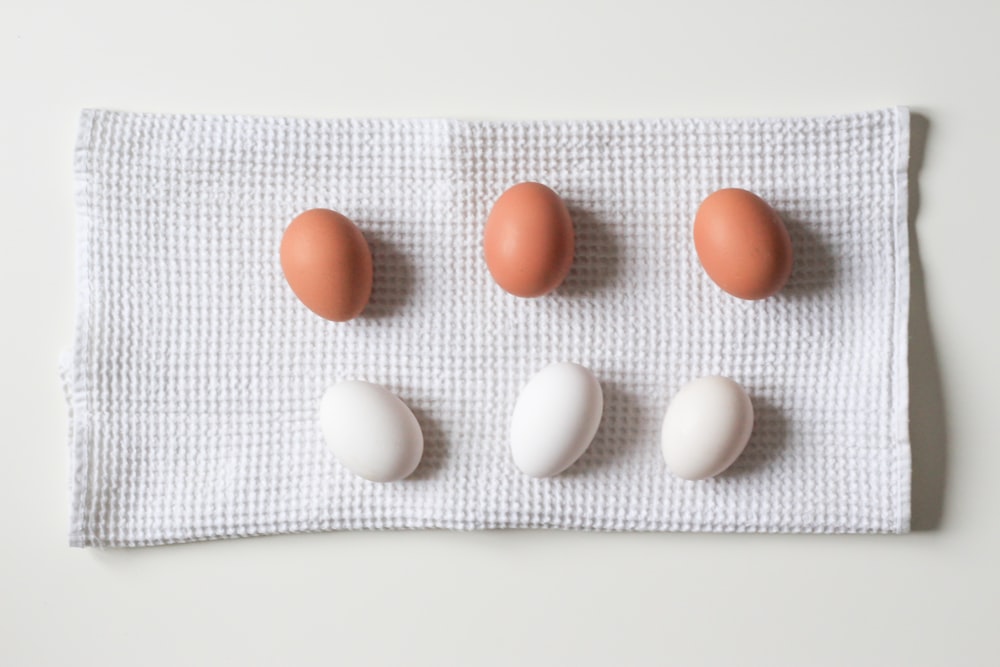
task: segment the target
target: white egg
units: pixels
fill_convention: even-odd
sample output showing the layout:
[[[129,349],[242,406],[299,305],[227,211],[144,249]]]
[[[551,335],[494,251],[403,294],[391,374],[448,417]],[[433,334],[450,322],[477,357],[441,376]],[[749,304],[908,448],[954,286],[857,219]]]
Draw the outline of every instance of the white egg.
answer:
[[[423,436],[418,422],[408,407],[395,395],[382,386],[362,381],[351,380],[341,382],[327,389],[320,402],[319,415],[321,429],[326,442],[339,462],[352,472],[370,481],[387,482],[405,478],[415,470],[423,455]]]
[[[729,467],[743,451],[750,437],[754,421],[753,408],[749,397],[742,387],[731,379],[718,376],[710,376],[693,380],[679,390],[669,405],[662,424],[661,443],[663,457],[670,471],[676,476],[690,480],[699,480],[717,475]]]
[[[591,371],[575,363],[554,363],[544,368],[529,380],[518,395],[511,419],[511,450],[514,462],[520,470],[532,477],[547,477],[559,474],[572,465],[587,449],[598,430],[603,410],[603,395],[600,384]]]

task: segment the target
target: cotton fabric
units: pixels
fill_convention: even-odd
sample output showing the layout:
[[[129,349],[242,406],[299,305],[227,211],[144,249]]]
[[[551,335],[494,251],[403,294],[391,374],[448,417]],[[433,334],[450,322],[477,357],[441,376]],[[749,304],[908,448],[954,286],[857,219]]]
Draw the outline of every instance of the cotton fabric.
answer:
[[[909,529],[907,164],[909,115],[904,108],[818,118],[491,122],[166,115],[89,110],[82,113],[75,157],[77,192],[77,308],[74,343],[63,367],[70,413],[71,545],[124,547],[287,532],[392,528],[555,528],[620,531],[903,532]],[[746,303],[719,290],[700,268],[690,235],[694,214],[703,197],[722,187],[745,187],[769,201],[787,222],[796,262],[787,289],[768,300]],[[494,284],[482,258],[481,234],[491,204],[508,186],[529,179],[547,184],[565,198],[578,234],[575,263],[563,287],[540,299],[516,299]],[[520,388],[536,372],[553,361],[576,361],[594,370],[606,393],[603,421],[591,448],[565,473],[552,479],[529,479],[512,464],[507,439],[510,414]],[[383,384],[410,405],[425,432],[425,457],[412,478],[389,484],[368,483],[344,470],[325,447],[318,425],[317,405],[326,386],[349,377]],[[357,222],[372,248],[375,278],[371,302],[361,317],[346,324],[323,321],[298,302],[282,277],[278,252],[283,229],[295,215],[311,207],[333,208]],[[711,480],[690,483],[670,476],[660,456],[659,427],[670,396],[687,381],[708,374],[728,375],[748,389],[756,411],[755,431],[744,454],[729,471]]]

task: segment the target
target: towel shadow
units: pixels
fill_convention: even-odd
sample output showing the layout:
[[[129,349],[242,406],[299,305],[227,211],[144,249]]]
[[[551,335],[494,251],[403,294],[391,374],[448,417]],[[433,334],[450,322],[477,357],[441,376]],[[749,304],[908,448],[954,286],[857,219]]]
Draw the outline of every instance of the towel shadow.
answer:
[[[389,317],[399,312],[409,299],[414,284],[414,269],[411,259],[385,238],[382,234],[366,229],[365,236],[372,254],[373,270],[373,282],[370,300],[362,316],[371,319],[381,319]]]
[[[753,397],[754,423],[750,439],[744,451],[732,466],[721,474],[720,478],[736,478],[764,468],[780,458],[788,443],[787,421],[782,411],[775,405],[766,399]]]
[[[911,526],[913,530],[934,530],[939,528],[943,514],[947,461],[947,420],[937,355],[930,323],[923,271],[916,232],[916,222],[920,201],[918,180],[930,127],[929,118],[919,113],[910,113],[910,142],[908,221],[910,250],[910,285],[911,289],[909,331],[909,404],[912,476]]]
[[[592,296],[612,285],[618,273],[620,261],[618,242],[611,230],[611,226],[588,209],[566,202],[574,225],[575,237],[575,254],[572,267],[567,277],[556,293],[569,297],[583,297]]]
[[[819,233],[806,222],[781,214],[792,243],[794,256],[792,272],[781,294],[794,298],[803,298],[827,291],[833,287],[837,279],[838,268],[835,257]]]
[[[622,460],[620,442],[639,443],[639,438],[621,436],[631,434],[632,426],[645,423],[648,416],[634,396],[625,391],[620,384],[606,381],[601,383],[604,400],[603,418],[594,439],[579,460],[556,478],[570,479],[586,476],[592,471],[605,466],[612,465]]]
[[[408,402],[407,404],[416,418],[421,428],[424,440],[424,451],[420,462],[415,471],[406,480],[419,480],[432,479],[440,470],[446,460],[448,447],[445,432],[438,420],[433,417],[427,410],[417,407]]]

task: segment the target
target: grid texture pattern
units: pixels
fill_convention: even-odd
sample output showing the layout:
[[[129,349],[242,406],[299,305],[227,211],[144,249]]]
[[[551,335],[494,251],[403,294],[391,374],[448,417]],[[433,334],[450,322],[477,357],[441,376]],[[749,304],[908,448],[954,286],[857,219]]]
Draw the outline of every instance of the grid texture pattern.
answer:
[[[516,527],[660,531],[905,532],[909,524],[910,464],[907,419],[906,333],[909,273],[906,220],[907,111],[891,109],[825,118],[536,122],[466,122],[451,120],[329,120],[161,115],[84,111],[75,155],[78,217],[78,306],[74,348],[63,365],[71,416],[72,545],[133,546],[260,534],[347,529],[414,528],[478,529]],[[787,222],[797,257],[790,283],[779,296],[760,302],[742,302],[721,292],[700,269],[691,238],[691,221],[702,197],[729,185],[753,190],[772,203]],[[491,204],[506,187],[525,179],[547,183],[565,198],[577,229],[576,259],[566,283],[552,295],[530,301],[508,296],[492,282],[481,255],[481,233]],[[517,390],[539,369],[557,360],[575,361],[594,369],[605,391],[605,416],[592,446],[567,473],[547,480],[528,479],[513,466],[505,438]],[[343,470],[324,446],[316,416],[325,387],[346,377],[376,381],[398,394],[413,410],[425,431],[425,458],[411,479],[389,484],[368,483]],[[372,247],[375,279],[371,303],[361,317],[349,323],[325,322],[300,305],[283,279],[277,255],[283,229],[296,214],[313,206],[337,209],[358,223]],[[758,415],[750,445],[730,471],[712,480],[691,483],[669,476],[659,453],[659,425],[670,396],[688,380],[708,373],[730,376],[749,390]]]

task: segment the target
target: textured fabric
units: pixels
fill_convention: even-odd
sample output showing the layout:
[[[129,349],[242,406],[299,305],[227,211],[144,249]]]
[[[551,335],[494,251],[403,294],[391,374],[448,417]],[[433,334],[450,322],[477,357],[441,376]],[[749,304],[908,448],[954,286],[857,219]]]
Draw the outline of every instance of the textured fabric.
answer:
[[[134,546],[247,535],[344,529],[532,527],[613,530],[848,532],[908,531],[910,480],[907,404],[908,263],[906,217],[907,111],[889,110],[825,118],[560,122],[464,122],[452,120],[318,120],[83,112],[76,154],[78,217],[78,307],[74,348],[63,369],[71,411],[72,509],[70,541],[73,545]],[[731,298],[709,281],[694,253],[690,226],[701,198],[727,185],[753,190],[771,202],[787,221],[797,257],[790,283],[780,295],[758,303]],[[579,235],[575,262],[566,283],[552,295],[530,301],[509,296],[493,283],[481,255],[482,227],[492,203],[505,188],[521,180],[541,180],[564,196]],[[506,441],[509,416],[519,389],[537,370],[556,360],[576,361],[594,369],[606,392],[603,422],[592,446],[567,473],[545,481],[527,478],[513,466]],[[371,303],[361,317],[349,323],[324,322],[299,303],[283,279],[277,254],[283,229],[296,214],[312,206],[338,209],[359,224],[372,248],[376,275]],[[411,406],[425,433],[425,459],[411,479],[389,484],[368,483],[342,469],[325,447],[318,425],[317,403],[327,385],[349,377],[383,384]],[[689,483],[669,476],[659,451],[659,426],[671,395],[688,380],[707,374],[729,375],[749,390],[758,416],[750,445],[731,470],[715,479]]]

